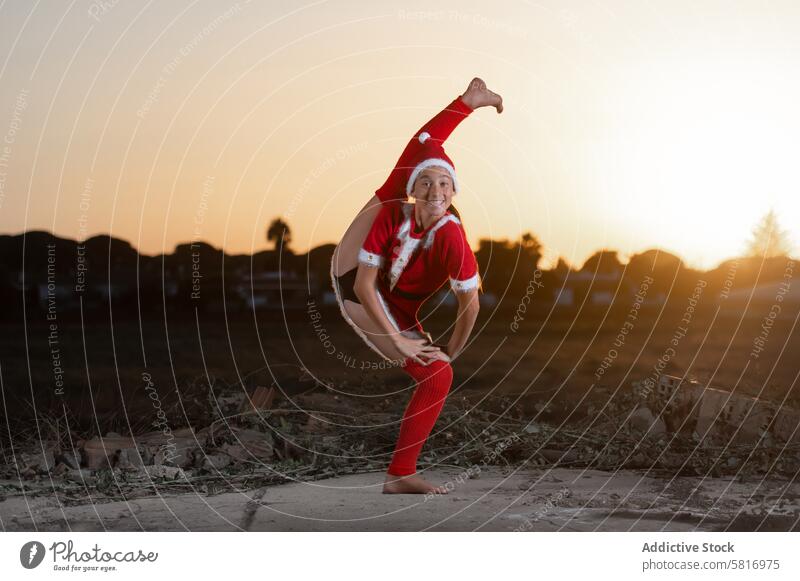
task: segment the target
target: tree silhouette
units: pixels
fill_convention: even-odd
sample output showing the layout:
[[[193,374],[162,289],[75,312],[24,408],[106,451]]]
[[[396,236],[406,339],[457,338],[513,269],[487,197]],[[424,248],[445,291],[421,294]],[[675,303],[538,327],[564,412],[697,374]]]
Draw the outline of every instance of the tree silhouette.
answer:
[[[484,290],[495,292],[504,292],[509,289],[519,292],[520,288],[524,289],[529,282],[533,272],[537,269],[541,256],[542,245],[535,236],[526,231],[516,242],[506,239],[496,240],[485,238],[479,240],[479,247],[475,254],[482,277],[482,282]]]
[[[788,256],[791,249],[791,244],[787,232],[781,229],[774,211],[770,210],[753,229],[752,236],[747,245],[746,255],[750,257],[756,257],[769,258],[781,256]]]
[[[563,256],[559,256],[557,263],[553,270],[554,274],[556,274],[559,279],[562,279],[570,274],[571,268],[569,264]]]
[[[528,256],[532,260],[535,267],[538,266],[538,263],[541,257],[542,245],[534,235],[530,232],[526,232],[521,235],[520,242],[520,247]]]
[[[610,274],[618,272],[622,270],[622,265],[619,261],[616,250],[603,249],[596,252],[586,260],[581,270],[586,271],[592,271],[598,274]]]
[[[270,224],[267,231],[267,241],[272,242],[276,251],[280,249],[287,252],[291,241],[291,230],[287,223],[280,218],[274,218]]]

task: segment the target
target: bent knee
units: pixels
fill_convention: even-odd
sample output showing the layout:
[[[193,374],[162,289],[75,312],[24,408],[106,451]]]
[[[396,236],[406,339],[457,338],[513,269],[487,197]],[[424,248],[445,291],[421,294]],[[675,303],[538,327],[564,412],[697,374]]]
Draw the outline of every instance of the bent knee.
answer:
[[[441,375],[446,378],[448,378],[450,382],[452,382],[453,376],[453,368],[450,362],[446,362],[441,360],[436,360],[429,365],[429,367],[434,367],[437,375]]]
[[[421,365],[413,361],[407,360],[404,370],[418,381],[422,381],[435,378],[437,384],[446,384],[448,389],[452,383],[453,379],[453,369],[451,363],[440,360],[435,360],[426,365]]]

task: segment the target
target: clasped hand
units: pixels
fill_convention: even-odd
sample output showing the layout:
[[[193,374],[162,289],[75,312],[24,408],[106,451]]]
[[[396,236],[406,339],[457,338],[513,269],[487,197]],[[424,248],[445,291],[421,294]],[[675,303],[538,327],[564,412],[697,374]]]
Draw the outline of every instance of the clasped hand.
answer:
[[[408,358],[422,365],[428,365],[430,362],[438,359],[446,362],[450,362],[450,358],[445,350],[436,345],[429,343],[427,339],[417,339],[407,337],[401,334],[393,336],[394,344],[403,356]]]

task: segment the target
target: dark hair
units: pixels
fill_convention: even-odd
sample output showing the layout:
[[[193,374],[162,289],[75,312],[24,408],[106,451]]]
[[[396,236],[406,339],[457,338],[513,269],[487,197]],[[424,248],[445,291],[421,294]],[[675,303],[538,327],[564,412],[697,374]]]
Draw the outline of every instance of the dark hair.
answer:
[[[464,226],[463,218],[461,216],[455,205],[451,204],[448,209],[459,221],[460,222],[462,227],[466,230]]]
[[[461,227],[464,228],[463,220],[460,215],[456,207],[451,203],[449,210],[459,221],[461,223]],[[479,279],[479,294],[484,292],[481,279]]]

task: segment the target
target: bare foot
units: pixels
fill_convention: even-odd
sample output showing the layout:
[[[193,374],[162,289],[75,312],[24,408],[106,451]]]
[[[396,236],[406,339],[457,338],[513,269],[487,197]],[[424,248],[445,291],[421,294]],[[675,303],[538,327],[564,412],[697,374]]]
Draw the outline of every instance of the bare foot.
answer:
[[[383,494],[447,494],[448,492],[445,487],[432,485],[421,477],[416,474],[405,476],[397,476],[387,473],[383,489]]]
[[[479,107],[486,106],[494,106],[498,113],[502,113],[503,109],[502,97],[488,89],[485,82],[481,79],[476,77],[470,83],[467,89],[461,97],[464,102],[473,110]]]

